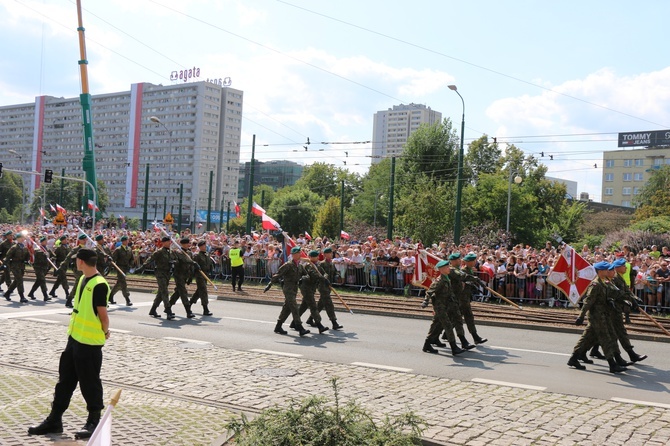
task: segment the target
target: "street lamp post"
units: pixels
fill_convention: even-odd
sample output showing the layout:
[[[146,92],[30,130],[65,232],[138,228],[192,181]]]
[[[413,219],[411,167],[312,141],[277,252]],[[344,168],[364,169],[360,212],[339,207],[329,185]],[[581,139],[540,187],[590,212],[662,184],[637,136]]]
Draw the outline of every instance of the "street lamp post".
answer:
[[[522,182],[522,178],[518,174],[517,172],[510,169],[509,179],[508,184],[508,192],[507,209],[506,228],[506,232],[509,233],[510,225],[511,193],[511,189],[513,177],[515,174],[514,181],[516,184],[520,184]]]
[[[168,184],[172,183],[171,173],[172,155],[172,132],[159,118],[155,116],[151,116],[149,119],[150,121],[159,125],[163,127],[169,136],[169,147],[168,170],[168,177],[166,183],[166,201],[169,194],[173,192],[172,190],[168,188]],[[167,208],[165,204],[164,209],[164,213],[167,214]]]
[[[461,128],[460,147],[458,160],[457,179],[456,207],[455,212],[454,237],[454,242],[456,246],[460,245],[461,219],[461,212],[462,190],[463,182],[462,175],[464,151],[464,136],[465,114],[465,108],[464,99],[458,91],[456,85],[448,85],[448,89],[455,91],[461,99],[462,103],[462,117]]]

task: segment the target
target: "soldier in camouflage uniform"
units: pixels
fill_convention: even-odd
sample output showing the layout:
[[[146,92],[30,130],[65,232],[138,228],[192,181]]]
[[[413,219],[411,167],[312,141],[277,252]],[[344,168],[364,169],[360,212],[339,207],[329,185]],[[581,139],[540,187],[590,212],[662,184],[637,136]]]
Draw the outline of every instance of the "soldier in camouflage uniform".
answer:
[[[69,293],[67,278],[67,269],[62,270],[59,268],[52,273],[57,277],[55,282],[53,285],[49,295],[56,298],[56,289],[60,286],[64,289],[66,297]],[[61,265],[65,260],[69,251],[68,242],[68,238],[66,235],[62,235],[59,239],[61,243],[54,251],[55,256],[54,261],[55,265]]]
[[[615,299],[616,309],[609,307],[614,330],[618,340],[623,348],[628,354],[632,362],[638,362],[647,358],[647,355],[638,355],[634,350],[629,338],[621,316],[625,308],[637,309],[637,299],[626,283],[622,275],[627,273],[626,262],[623,257],[612,262],[615,273],[612,282],[620,291],[619,296]],[[627,362],[618,355],[617,362],[621,365]]]
[[[108,247],[105,246],[104,241],[104,237],[101,233],[95,237],[96,245],[94,249],[96,253],[97,259],[96,264],[96,268],[100,275],[106,276],[108,273],[110,265],[111,255],[112,254]]]
[[[24,243],[24,235],[18,232],[15,237],[16,243],[9,250],[2,260],[3,264],[7,265],[10,270],[13,277],[13,280],[4,295],[7,301],[11,301],[10,295],[14,289],[17,289],[19,294],[21,303],[27,303],[28,301],[24,296],[24,288],[23,277],[25,270],[25,265],[30,259],[30,253]]]
[[[121,244],[112,252],[112,259],[117,266],[122,270],[124,274],[128,274],[133,257],[132,251],[128,245],[128,237],[124,235],[120,238]],[[133,305],[130,299],[130,293],[127,284],[126,277],[117,270],[117,279],[115,284],[110,293],[109,302],[111,305],[116,303],[113,298],[118,291],[121,291],[128,307]]]
[[[36,249],[34,255],[33,267],[36,277],[35,282],[28,294],[31,299],[36,299],[33,293],[39,288],[43,294],[43,298],[45,302],[51,300],[47,293],[46,276],[50,267],[48,250],[46,246],[47,238],[46,236],[42,236],[39,241],[40,245],[43,249]]]
[[[340,277],[339,271],[337,270],[332,262],[333,255],[332,248],[328,247],[323,250],[324,260],[319,263],[319,267],[325,277],[328,279],[329,283],[322,282],[318,288],[320,296],[317,306],[317,310],[320,312],[325,309],[327,315],[332,323],[332,328],[336,330],[344,328],[337,321],[334,307],[331,295],[331,283],[339,283]],[[314,326],[311,316],[307,321],[308,325]]]
[[[188,281],[192,280],[194,269],[199,269],[198,265],[192,258],[189,249],[190,239],[186,237],[180,240],[181,249],[175,251],[175,255],[176,261],[173,273],[175,284],[175,289],[170,299],[170,305],[173,307],[179,297],[185,308],[188,318],[192,318],[196,315],[191,310],[191,306],[186,286]]]
[[[479,284],[479,279],[472,274],[472,263],[469,269],[461,270],[461,260],[459,252],[455,252],[448,257],[451,268],[449,275],[459,306],[459,310],[463,319],[464,319],[469,331],[473,337],[475,344],[487,343],[487,339],[481,337],[477,334],[477,330],[474,321],[474,317],[471,306],[472,287]],[[467,349],[470,345],[464,334],[457,333],[463,347]],[[470,263],[477,258],[473,253],[466,256],[468,258],[467,262]],[[458,332],[458,325],[455,326]]]
[[[308,277],[303,279],[299,287],[303,297],[299,309],[300,317],[309,307],[310,313],[310,318],[318,329],[320,334],[330,329],[322,325],[320,316],[315,299],[315,294],[318,287],[325,286],[330,286],[330,281],[325,277],[325,273],[318,265],[318,251],[313,250],[309,252],[309,262],[304,266]],[[292,323],[290,328],[295,328],[294,323]]]
[[[14,234],[12,231],[8,231],[3,234],[4,239],[2,243],[0,243],[0,262],[5,257],[9,250],[14,244]],[[2,292],[2,284],[6,284],[8,287],[11,283],[11,278],[10,271],[7,265],[3,264],[0,273],[0,292]]]
[[[196,286],[196,290],[190,300],[191,305],[195,304],[200,298],[203,308],[203,316],[210,316],[214,315],[208,310],[208,299],[207,282],[201,273],[195,273]],[[194,256],[194,260],[198,265],[201,272],[207,275],[212,271],[214,265],[213,261],[207,252],[206,240],[202,240],[198,242],[198,253]]]
[[[155,318],[161,317],[156,311],[161,302],[164,304],[164,311],[167,315],[167,319],[171,320],[175,318],[174,314],[171,310],[168,287],[172,268],[176,260],[174,255],[170,250],[171,238],[166,236],[161,239],[162,244],[162,248],[157,250],[147,259],[145,263],[136,270],[138,274],[142,273],[146,266],[153,261],[155,266],[154,271],[158,287],[158,291],[156,297],[150,310],[149,315]]]
[[[439,353],[431,344],[435,344],[439,346],[446,346],[437,339],[441,331],[446,328],[446,332],[453,356],[462,353],[466,351],[458,347],[449,315],[450,308],[458,311],[458,304],[452,288],[449,273],[451,268],[449,262],[442,260],[437,263],[436,267],[440,273],[440,276],[432,282],[426,293],[426,298],[422,304],[423,308],[427,307],[429,299],[431,301],[434,313],[433,319],[423,346],[423,351],[429,353]],[[460,313],[456,314],[460,323]],[[462,331],[462,323],[460,326]]]
[[[627,369],[617,364],[614,358],[616,350],[616,338],[607,306],[615,306],[613,298],[619,291],[609,282],[609,272],[613,270],[612,264],[603,261],[593,265],[598,275],[587,288],[582,309],[579,316],[575,321],[576,325],[582,325],[587,311],[589,317],[588,324],[577,344],[573,349],[573,353],[568,362],[568,366],[583,370],[587,368],[578,361],[584,358],[588,349],[596,343],[600,344],[603,348],[611,373],[619,373]]]
[[[68,266],[71,265],[75,276],[74,285],[67,296],[65,304],[66,308],[73,308],[72,302],[79,280],[83,273],[77,269],[75,259],[77,254],[80,249],[85,248],[87,238],[86,234],[80,234],[78,237],[78,245],[69,250],[63,262],[59,265],[59,273],[66,274]]]
[[[301,337],[311,332],[303,327],[300,320],[299,309],[296,298],[300,282],[307,276],[304,266],[300,263],[301,251],[299,247],[295,247],[291,249],[291,259],[282,265],[272,277],[270,282],[264,291],[269,290],[273,283],[278,283],[283,279],[282,291],[285,297],[285,301],[279,316],[274,332],[280,334],[288,334],[282,329],[282,325],[291,313],[295,327]]]

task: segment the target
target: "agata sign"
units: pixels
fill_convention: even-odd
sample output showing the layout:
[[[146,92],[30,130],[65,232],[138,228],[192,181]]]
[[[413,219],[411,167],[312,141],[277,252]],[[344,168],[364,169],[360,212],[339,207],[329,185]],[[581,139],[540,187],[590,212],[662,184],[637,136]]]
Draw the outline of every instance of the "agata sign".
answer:
[[[170,77],[170,81],[178,81],[180,80],[184,82],[188,82],[190,80],[200,77],[200,68],[193,67],[193,68],[176,71],[172,71]]]

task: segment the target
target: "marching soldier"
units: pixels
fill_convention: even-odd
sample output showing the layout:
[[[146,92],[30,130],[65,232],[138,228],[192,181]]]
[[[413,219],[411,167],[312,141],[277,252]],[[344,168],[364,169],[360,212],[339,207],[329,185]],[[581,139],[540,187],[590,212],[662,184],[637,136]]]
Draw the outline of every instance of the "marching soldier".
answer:
[[[596,343],[601,345],[609,365],[610,373],[618,373],[628,369],[617,364],[614,355],[616,351],[616,337],[607,308],[614,305],[613,297],[619,292],[609,281],[609,270],[613,270],[612,264],[602,261],[593,265],[598,275],[591,283],[586,291],[581,312],[574,324],[582,326],[587,311],[589,317],[587,326],[575,347],[567,364],[571,367],[581,370],[587,369],[579,361],[584,359],[588,349]]]
[[[305,267],[307,274],[300,283],[299,288],[303,297],[299,309],[300,317],[309,308],[311,314],[310,318],[318,329],[320,334],[330,329],[322,325],[321,321],[321,317],[315,301],[315,294],[317,287],[326,286],[330,286],[330,282],[325,275],[324,271],[320,269],[317,263],[319,251],[313,250],[308,253],[309,261]],[[294,328],[296,324],[292,323],[290,327]]]
[[[4,295],[7,301],[11,301],[10,297],[13,290],[17,289],[19,294],[21,303],[27,303],[28,301],[24,296],[24,288],[23,277],[25,270],[25,264],[30,260],[30,253],[24,243],[24,235],[18,232],[15,236],[16,243],[9,250],[3,259],[3,264],[7,265],[13,277],[13,280]]]
[[[214,314],[209,311],[208,306],[209,300],[208,302],[207,280],[201,275],[203,274],[195,273],[196,286],[196,290],[190,300],[191,305],[195,304],[200,298],[203,309],[203,316],[211,316]],[[205,239],[198,242],[198,253],[194,256],[194,260],[198,265],[201,272],[207,275],[213,270],[214,263],[210,256],[207,253],[207,248]]]
[[[320,295],[317,310],[320,312],[325,309],[327,315],[332,323],[332,327],[335,331],[344,327],[338,324],[336,318],[335,309],[332,301],[330,284],[339,282],[340,278],[339,270],[337,270],[332,262],[333,255],[332,248],[328,247],[323,250],[324,260],[319,263],[319,267],[329,282],[327,285],[325,281],[320,284],[318,289]],[[314,323],[311,317],[307,320],[307,324],[313,326]]]
[[[6,256],[9,250],[14,244],[14,234],[12,231],[8,231],[3,234],[4,239],[2,243],[0,243],[0,262]],[[2,292],[2,284],[4,283],[9,287],[11,283],[11,278],[10,271],[8,265],[2,264],[2,269],[0,269],[0,292]]]
[[[638,362],[647,358],[647,355],[638,355],[633,349],[621,316],[625,308],[637,308],[637,299],[624,280],[624,275],[628,274],[626,262],[625,258],[619,258],[612,263],[614,268],[615,274],[612,280],[613,285],[617,287],[620,291],[619,298],[615,300],[616,308],[607,307],[611,312],[611,317],[615,334],[622,347],[628,354],[632,362]],[[625,363],[630,365],[617,354],[619,358],[615,358],[620,366]]]
[[[437,263],[436,267],[441,276],[432,282],[426,294],[426,298],[422,304],[423,308],[427,307],[429,299],[433,306],[434,313],[433,320],[430,327],[423,347],[423,351],[429,353],[439,353],[431,344],[436,344],[439,346],[446,346],[437,339],[444,328],[453,355],[462,354],[465,350],[458,347],[454,334],[450,314],[450,308],[457,310],[456,317],[460,320],[460,313],[458,313],[458,305],[457,300],[453,292],[449,275],[451,268],[450,264],[446,260],[442,260]],[[459,331],[463,331],[461,322]]]
[[[154,261],[155,267],[154,271],[158,287],[158,291],[156,297],[150,310],[149,315],[155,318],[161,317],[156,311],[161,302],[164,304],[164,311],[167,315],[167,319],[171,320],[175,318],[174,314],[171,310],[168,287],[172,268],[175,261],[175,256],[170,250],[171,238],[165,235],[161,240],[162,245],[161,249],[158,249],[147,259],[145,263],[135,271],[139,274],[144,270],[146,265]]]
[[[57,289],[60,285],[65,292],[65,296],[69,295],[69,289],[67,279],[67,270],[62,270],[59,268],[52,273],[56,278],[49,295],[55,298]],[[69,251],[68,242],[68,238],[65,234],[59,237],[60,244],[54,251],[55,258],[54,262],[57,266],[62,264],[65,260]]]
[[[189,251],[190,238],[186,237],[180,240],[181,249],[174,252],[176,261],[174,268],[173,274],[175,285],[175,289],[170,299],[170,305],[174,306],[179,297],[185,308],[188,318],[192,318],[196,315],[191,311],[191,307],[186,286],[188,281],[193,277],[193,269],[199,269],[198,263],[194,262]]]
[[[73,307],[72,302],[76,288],[76,284],[78,284],[79,280],[83,273],[76,268],[76,263],[72,264],[75,260],[77,254],[80,249],[85,248],[87,238],[86,234],[80,234],[78,237],[78,245],[69,250],[63,262],[59,266],[59,273],[66,274],[68,266],[72,266],[75,277],[74,283],[75,284],[68,294],[66,300],[65,305],[68,309]]]
[[[274,283],[278,283],[283,279],[282,291],[285,297],[285,301],[279,316],[274,332],[280,334],[288,334],[282,329],[282,325],[291,313],[293,318],[293,322],[301,337],[311,332],[305,329],[300,321],[299,308],[297,304],[296,297],[300,283],[307,274],[304,267],[300,262],[301,254],[301,250],[298,246],[291,249],[291,260],[284,263],[272,277],[270,282],[266,287],[264,292],[268,291]]]
[[[51,300],[47,292],[46,275],[50,267],[48,253],[46,246],[47,238],[46,236],[42,236],[39,240],[40,245],[44,249],[36,249],[34,255],[33,267],[36,277],[35,282],[28,295],[32,300],[36,299],[33,293],[39,288],[43,294],[43,298],[45,302]]]
[[[479,279],[474,275],[472,268],[476,259],[476,255],[471,253],[465,256],[466,266],[466,270],[461,270],[461,260],[459,251],[451,254],[448,258],[451,268],[449,275],[456,296],[459,304],[459,309],[469,331],[473,337],[475,344],[481,344],[487,342],[487,339],[482,338],[478,335],[474,320],[474,316],[471,307],[471,300],[472,292],[470,288],[479,283]],[[464,335],[459,335],[463,348],[467,348],[469,344]]]
[[[109,261],[111,258],[111,253],[109,249],[104,244],[104,237],[101,233],[95,237],[96,247],[95,245],[95,251],[97,256],[96,267],[97,270],[101,275],[106,276],[108,272],[109,265]]]
[[[121,245],[112,252],[112,259],[123,272],[124,274],[128,274],[133,257],[132,251],[128,245],[128,237],[124,235],[120,238]],[[126,277],[117,270],[117,279],[115,284],[111,291],[109,302],[111,304],[115,304],[114,295],[116,292],[121,291],[128,307],[133,305],[129,298],[130,296],[127,285]]]

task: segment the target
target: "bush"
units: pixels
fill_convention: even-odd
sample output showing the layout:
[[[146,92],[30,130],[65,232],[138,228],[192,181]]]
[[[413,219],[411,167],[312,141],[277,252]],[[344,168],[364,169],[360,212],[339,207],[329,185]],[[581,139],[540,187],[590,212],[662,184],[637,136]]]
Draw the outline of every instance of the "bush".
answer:
[[[657,234],[646,231],[637,231],[623,230],[610,233],[605,236],[602,242],[602,248],[606,250],[619,249],[625,245],[630,246],[632,251],[638,253],[645,248],[649,249],[652,245],[663,246],[670,246],[670,234]]]
[[[368,412],[352,401],[341,407],[338,394],[337,378],[331,378],[335,398],[334,405],[328,405],[328,401],[323,397],[311,396],[300,401],[292,400],[287,408],[276,407],[265,410],[251,422],[244,415],[227,423],[227,429],[234,433],[234,444],[240,446],[298,446],[302,445],[325,446],[400,446],[421,445],[420,437],[425,427],[425,422],[411,411],[393,418],[386,417],[380,422],[375,422]]]
[[[664,216],[658,216],[646,219],[631,225],[629,229],[633,230],[646,231],[655,233],[659,234],[666,233],[670,233],[670,217]]]

